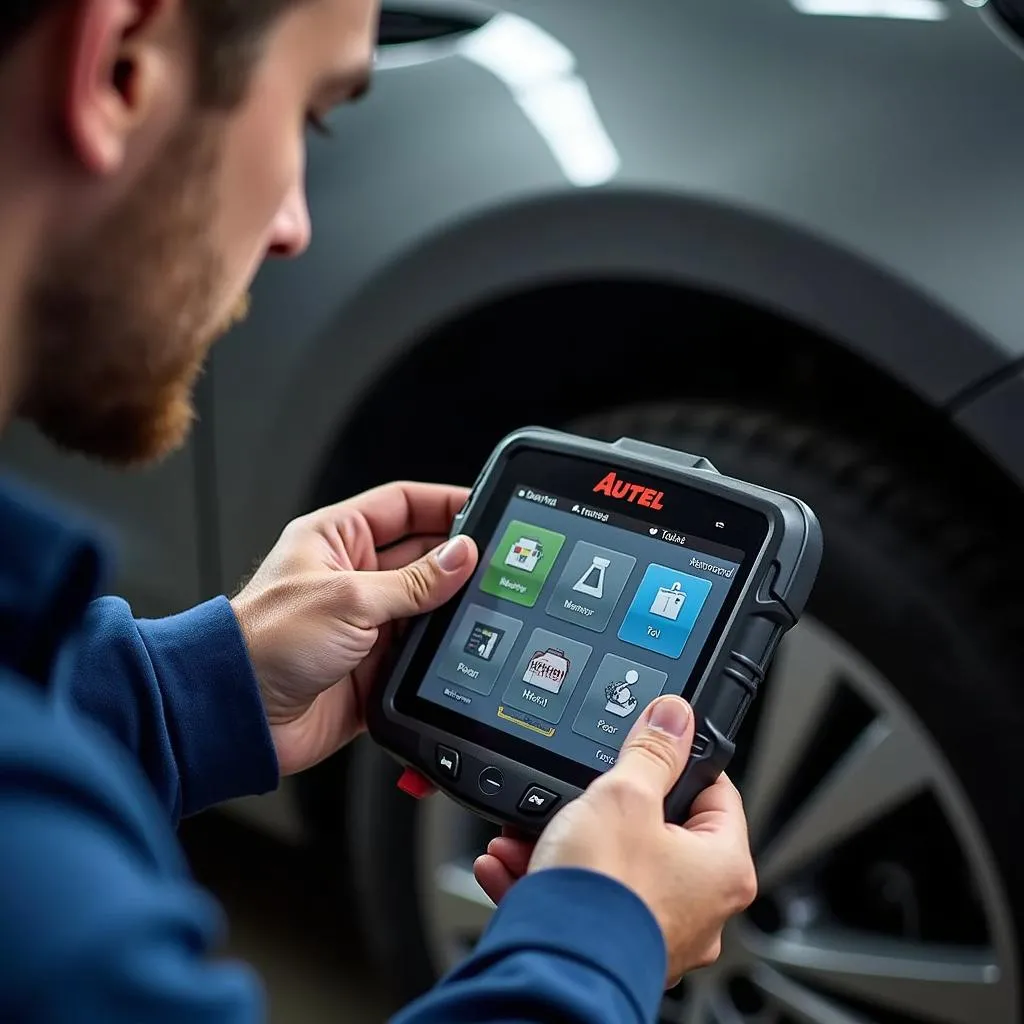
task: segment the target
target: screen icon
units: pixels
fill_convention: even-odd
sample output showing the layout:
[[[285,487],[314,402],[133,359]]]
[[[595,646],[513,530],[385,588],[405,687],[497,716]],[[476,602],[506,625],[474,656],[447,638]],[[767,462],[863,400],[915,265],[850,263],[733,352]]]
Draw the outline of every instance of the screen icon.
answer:
[[[522,680],[525,683],[533,685],[557,695],[570,670],[570,663],[564,652],[549,648],[547,650],[534,652],[528,664]]]
[[[618,636],[622,641],[674,659],[680,657],[703,606],[712,589],[711,582],[665,566],[653,564],[648,567],[619,629]]]
[[[481,590],[496,597],[528,607],[534,606],[565,542],[565,535],[520,521],[512,521],[507,527],[496,548],[480,584]]]
[[[603,659],[573,723],[572,731],[614,750],[619,750],[635,719],[664,689],[668,679],[667,673],[608,653]]]
[[[600,599],[604,596],[604,588],[606,573],[611,563],[610,559],[594,555],[591,563],[583,574],[573,587],[574,591]]]
[[[573,549],[552,592],[546,608],[548,614],[595,632],[602,632],[607,629],[612,614],[637,562],[633,556],[594,545],[580,540]]]
[[[659,587],[650,609],[652,615],[668,619],[674,621],[678,620],[686,596],[679,582],[675,582],[669,587]]]
[[[525,572],[532,573],[543,556],[543,546],[540,541],[529,537],[522,537],[511,546],[505,560],[505,564],[510,567]]]
[[[504,630],[486,623],[478,621],[472,625],[469,637],[463,648],[464,652],[488,662],[493,658],[498,645],[505,634]]]
[[[517,709],[516,718],[522,719],[524,715],[553,725],[558,723],[577,685],[593,649],[589,646],[571,638],[538,628],[532,632],[518,659],[502,698],[502,708],[498,717],[506,718],[514,713],[509,709]]]
[[[633,692],[639,680],[639,673],[634,669],[629,669],[622,680],[609,682],[605,688],[606,703],[605,710],[612,714],[625,718],[631,716],[638,706],[638,701]]]
[[[437,673],[442,679],[486,696],[492,691],[523,626],[521,621],[476,604],[471,604],[466,610],[437,663]]]

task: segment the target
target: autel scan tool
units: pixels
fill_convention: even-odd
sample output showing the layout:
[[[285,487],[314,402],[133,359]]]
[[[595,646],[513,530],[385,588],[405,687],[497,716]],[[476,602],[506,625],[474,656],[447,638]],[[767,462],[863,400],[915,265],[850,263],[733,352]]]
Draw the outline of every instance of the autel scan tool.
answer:
[[[609,444],[535,427],[511,434],[492,453],[451,533],[468,534],[480,545],[481,564],[458,598],[414,624],[370,713],[371,736],[409,769],[407,790],[424,777],[461,804],[486,818],[532,832],[614,763],[630,727],[645,707],[661,693],[681,693],[695,708],[696,734],[690,763],[666,801],[666,819],[684,821],[693,800],[730,762],[737,732],[783,634],[796,623],[816,577],[823,549],[815,514],[798,499],[723,476],[705,459],[628,439]]]

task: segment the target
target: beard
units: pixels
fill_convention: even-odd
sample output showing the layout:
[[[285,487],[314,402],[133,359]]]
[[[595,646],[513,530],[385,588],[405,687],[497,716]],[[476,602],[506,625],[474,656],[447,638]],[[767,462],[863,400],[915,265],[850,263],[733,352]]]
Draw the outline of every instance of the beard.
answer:
[[[248,298],[241,300],[226,324],[215,322],[227,275],[211,239],[217,201],[215,183],[220,151],[215,126],[195,120],[171,139],[130,193],[83,241],[48,264],[29,295],[23,351],[27,354],[27,389],[21,411],[58,446],[122,466],[151,462],[171,453],[185,442],[194,420],[193,391],[212,343],[247,313]]]

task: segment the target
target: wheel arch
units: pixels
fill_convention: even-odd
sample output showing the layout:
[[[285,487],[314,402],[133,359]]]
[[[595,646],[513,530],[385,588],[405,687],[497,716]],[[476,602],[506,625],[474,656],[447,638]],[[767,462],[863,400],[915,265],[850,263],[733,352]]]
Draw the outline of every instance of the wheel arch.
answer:
[[[489,371],[488,351],[499,348],[496,333],[471,335],[514,307],[520,312],[546,302],[557,331],[569,336],[565,350],[583,349],[583,360],[558,366],[557,396],[570,396],[580,367],[606,366],[620,390],[627,379],[621,350],[604,347],[580,331],[581,303],[605,294],[679,297],[677,316],[699,296],[703,308],[730,320],[727,311],[742,311],[747,323],[787,325],[783,349],[799,336],[802,355],[822,343],[836,364],[903,393],[921,411],[935,410],[1006,362],[997,345],[907,283],[828,241],[752,211],[676,194],[620,190],[582,191],[530,198],[450,224],[374,276],[316,335],[280,402],[268,410],[264,434],[251,442],[261,458],[252,461],[234,500],[239,514],[222,519],[226,577],[235,578],[299,504],[322,499],[328,492],[362,486],[373,474],[352,465],[352,454],[360,447],[382,476],[397,473],[379,433],[381,420],[391,425],[387,443],[405,450],[452,443],[452,407],[468,401],[467,367],[477,360],[478,391],[501,391],[502,367]],[[662,323],[661,336],[677,343],[657,350],[668,367],[648,376],[664,386],[683,375],[682,358],[690,378],[716,369],[708,348],[678,349],[679,339],[694,332],[683,322],[674,333]],[[782,394],[798,360],[780,348],[778,360],[760,359],[761,386]],[[635,310],[625,347],[633,361],[635,336],[659,315],[674,315],[663,301]],[[517,350],[548,359],[554,351],[532,323],[529,336],[516,338]],[[554,419],[519,401],[509,421]],[[749,339],[724,362],[731,371],[758,346]],[[453,422],[463,427],[470,414],[495,402],[474,400]],[[413,369],[411,396],[400,392]],[[802,387],[817,387],[804,373]]]

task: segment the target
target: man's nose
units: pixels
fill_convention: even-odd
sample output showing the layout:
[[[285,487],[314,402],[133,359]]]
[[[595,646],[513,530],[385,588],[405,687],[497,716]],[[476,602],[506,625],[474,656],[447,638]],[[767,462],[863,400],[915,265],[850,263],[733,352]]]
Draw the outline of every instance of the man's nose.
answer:
[[[270,255],[281,258],[294,258],[305,252],[311,242],[311,222],[304,188],[300,185],[293,188],[276,216],[268,249]]]

